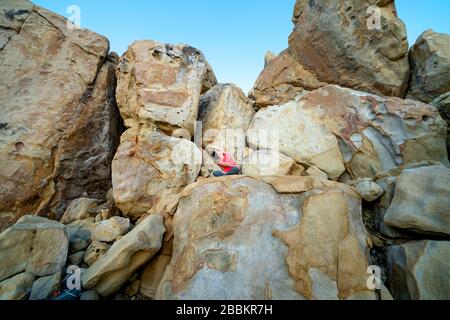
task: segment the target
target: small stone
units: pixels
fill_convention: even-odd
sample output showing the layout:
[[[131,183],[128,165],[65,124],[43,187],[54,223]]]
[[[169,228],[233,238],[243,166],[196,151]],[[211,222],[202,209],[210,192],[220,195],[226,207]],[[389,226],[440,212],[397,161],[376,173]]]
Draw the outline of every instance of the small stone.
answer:
[[[384,192],[384,190],[370,178],[359,178],[361,179],[354,180],[349,182],[348,184],[355,187],[358,192],[364,199],[365,200],[369,202],[372,202],[376,200],[382,196]]]
[[[84,254],[85,256],[85,251],[80,251],[73,254],[68,257],[68,262],[72,265],[79,265],[83,260]]]
[[[99,222],[96,226],[93,231],[93,240],[96,240],[104,242],[112,242],[116,240],[120,236],[125,234],[129,230],[130,226],[130,221],[128,218],[116,217],[103,221]]]
[[[90,266],[94,264],[97,260],[109,250],[110,246],[107,244],[94,240],[87,249],[84,256],[84,261]]]
[[[328,175],[324,172],[318,168],[314,166],[311,166],[306,170],[304,175],[315,177],[327,180],[328,179]]]
[[[98,203],[98,200],[86,198],[78,198],[80,199],[73,200],[69,206],[66,210],[60,222],[64,224],[68,224],[78,220],[86,219],[95,215],[95,209]]]

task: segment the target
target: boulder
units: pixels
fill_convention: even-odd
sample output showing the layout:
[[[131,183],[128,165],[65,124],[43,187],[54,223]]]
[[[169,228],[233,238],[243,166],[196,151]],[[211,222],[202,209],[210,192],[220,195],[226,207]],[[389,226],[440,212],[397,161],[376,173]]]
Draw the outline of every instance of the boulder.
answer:
[[[109,43],[107,39],[86,29],[67,28],[66,19],[24,0],[14,1],[0,1],[0,59],[0,104],[2,108],[0,128],[0,232],[11,225],[23,215],[35,213],[57,219],[61,218],[70,201],[85,194],[92,198],[103,198],[111,185],[110,164],[118,139],[117,119],[119,114],[114,102],[115,75],[113,63],[105,62],[109,49]]]
[[[435,165],[430,165],[414,166],[402,168],[399,172],[393,172],[385,173],[386,177],[381,178],[375,181],[386,190],[386,194],[381,198],[374,212],[378,215],[379,224],[379,228],[382,234],[388,237],[402,237],[402,233],[413,233],[421,235],[436,236],[436,235],[450,237],[450,169],[440,164]]]
[[[60,221],[61,223],[65,224],[69,224],[77,220],[85,219],[97,215],[96,209],[98,204],[98,200],[86,198],[80,198],[72,201],[65,211],[63,216]]]
[[[294,59],[287,49],[268,62],[264,69],[258,77],[252,90],[250,97],[255,100],[255,103],[260,109],[268,106],[284,104],[305,93],[309,90],[314,90],[328,84],[320,81],[319,81],[312,71],[307,69]]]
[[[108,296],[117,292],[136,270],[150,260],[161,248],[163,236],[166,230],[161,216],[157,215],[151,215],[141,222],[130,232],[122,238],[115,242],[113,246],[82,275],[82,281],[83,287],[94,290],[103,296]]]
[[[290,175],[296,166],[296,162],[292,159],[276,151],[270,150],[260,150],[251,153],[249,157],[245,159],[242,168],[242,173],[245,175],[252,176],[267,175],[265,176],[278,175]]]
[[[411,67],[411,74],[409,88],[407,98],[414,99],[429,103],[440,96],[450,91],[450,35],[446,33],[437,33],[432,30],[428,30],[420,35],[415,44],[410,51],[409,56]]]
[[[33,216],[24,216],[14,225],[0,233],[0,281],[24,271],[40,277],[50,275],[61,271],[64,266],[67,257],[69,244],[67,232],[65,226],[55,221],[49,220],[43,217]]]
[[[450,300],[450,265],[448,257],[450,256],[450,242],[446,241],[430,241],[425,241],[412,242],[387,248],[387,258],[389,273],[389,289],[395,299],[404,300]]]
[[[118,237],[123,235],[129,231],[130,225],[130,221],[128,218],[118,217],[112,217],[111,219],[105,220],[97,223],[92,232],[92,239],[97,240],[103,242],[111,242],[115,241]]]
[[[40,278],[34,282],[31,291],[29,299],[32,300],[47,300],[52,294],[54,292],[59,290],[61,282],[62,273],[58,272],[53,275],[45,277]]]
[[[354,187],[363,198],[365,200],[369,202],[372,202],[376,200],[382,196],[384,192],[384,190],[370,178],[359,178],[359,179],[351,181],[346,184],[348,184]]]
[[[91,266],[102,256],[108,251],[111,246],[105,243],[98,241],[94,240],[89,246],[86,250],[85,254],[84,255],[84,261],[90,266]]]
[[[85,251],[79,251],[70,255],[67,260],[67,264],[74,265],[75,265],[79,266],[83,261],[84,255],[85,255]]]
[[[21,273],[15,276],[4,281],[0,282],[0,300],[22,300],[26,298],[29,294],[36,276],[30,273],[24,272],[26,273]]]
[[[337,0],[321,1],[297,0],[294,12],[294,18],[295,28],[289,38],[289,52],[293,58],[306,69],[311,71],[307,75],[314,74],[319,81],[385,96],[405,97],[409,78],[408,47],[406,28],[402,21],[398,18],[394,1],[350,0]]]
[[[245,147],[245,133],[254,115],[253,102],[247,98],[240,88],[233,84],[218,84],[201,96],[198,120],[202,122],[203,132],[203,148],[211,145],[231,153],[236,154],[239,150],[242,151]]]
[[[200,95],[216,84],[216,79],[207,61],[200,51],[187,45],[176,45],[164,44],[153,41],[136,41],[128,48],[127,52],[123,55],[117,68],[117,84],[116,95],[121,114],[128,129],[142,123],[157,124],[160,129],[171,132],[178,128],[187,129],[193,135],[195,122],[198,114]]]
[[[137,219],[154,206],[159,200],[179,191],[185,186],[195,181],[199,174],[202,162],[201,152],[195,144],[185,139],[173,138],[157,131],[151,126],[144,125],[138,128],[129,129],[121,136],[121,143],[112,163],[112,177],[114,198],[118,207],[124,215],[132,219]]]
[[[360,292],[370,291],[367,286],[368,248],[366,244],[367,235],[361,217],[361,197],[354,189],[346,185],[310,177],[275,176],[252,178],[244,176],[235,176],[202,180],[189,186],[184,190],[174,218],[174,240],[173,257],[161,281],[156,294],[156,299],[231,299],[235,300],[294,299],[345,299]],[[368,292],[368,296],[375,297],[375,292]]]
[[[401,165],[427,160],[433,160],[448,163],[447,151],[445,146],[446,132],[446,124],[435,107],[411,100],[404,100],[393,97],[383,97],[330,85],[313,91],[296,100],[280,106],[274,106],[262,109],[254,117],[248,131],[248,141],[251,147],[277,150],[299,162],[315,166],[325,172],[332,179],[337,179],[346,171],[352,179],[368,177],[373,177],[378,173]]]

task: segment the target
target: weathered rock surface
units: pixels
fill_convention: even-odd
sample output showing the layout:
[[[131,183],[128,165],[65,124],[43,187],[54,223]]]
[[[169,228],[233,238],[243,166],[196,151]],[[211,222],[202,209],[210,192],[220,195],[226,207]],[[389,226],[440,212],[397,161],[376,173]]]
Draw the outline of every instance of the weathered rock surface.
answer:
[[[231,153],[236,153],[240,148],[241,152],[245,147],[245,133],[254,115],[253,102],[247,98],[240,88],[232,84],[218,84],[201,96],[198,120],[202,122],[203,130],[203,147],[210,145],[214,146]]]
[[[363,198],[365,200],[369,202],[375,201],[383,195],[384,191],[383,189],[370,178],[359,178],[361,179],[354,180],[349,182],[348,184],[354,187]]]
[[[26,298],[30,292],[34,281],[36,276],[30,273],[24,272],[26,273],[21,273],[13,277],[6,280],[0,282],[0,300],[22,300]]]
[[[117,140],[117,114],[114,99],[114,66],[108,62],[104,63],[109,51],[109,44],[107,39],[86,29],[67,28],[66,19],[24,0],[14,1],[1,1],[0,6],[0,63],[2,71],[0,77],[0,103],[2,110],[0,125],[0,230],[4,230],[23,215],[37,213],[44,214],[54,218],[60,218],[70,201],[85,194],[93,198],[103,198],[110,185],[110,164]]]
[[[62,272],[55,273],[56,274],[40,278],[34,282],[31,291],[29,299],[32,300],[45,300],[49,298],[53,292],[57,291],[60,287]]]
[[[80,198],[72,201],[64,213],[63,217],[61,218],[60,222],[64,224],[69,224],[77,220],[80,220],[92,217],[92,216],[96,215],[96,211],[94,210],[98,204],[98,200],[86,198]]]
[[[242,171],[243,175],[253,176],[266,175],[264,176],[279,175],[290,175],[293,170],[297,168],[296,163],[294,160],[276,151],[270,150],[261,150],[250,153],[252,154],[247,158],[245,160],[242,167]]]
[[[269,61],[262,72],[259,76],[251,92],[250,97],[254,99],[257,106],[261,108],[273,105],[278,105],[287,103],[308,90],[313,90],[328,84],[323,82],[318,81],[316,76],[309,70],[304,67],[292,57],[287,49],[273,59]]]
[[[205,180],[189,186],[184,191],[174,218],[175,235],[173,256],[158,289],[156,299],[344,299],[367,289],[368,249],[366,243],[366,235],[360,214],[361,199],[354,189],[345,185],[309,177],[261,177],[257,179],[242,176]]]
[[[450,236],[450,168],[440,165],[433,165],[429,166],[417,166],[407,167],[400,171],[390,173],[390,176],[377,180],[376,183],[383,187],[387,192],[381,199],[375,212],[379,215],[379,228],[382,234],[388,237],[402,237],[402,233],[417,233],[422,235],[437,236]]]
[[[131,45],[121,59],[117,69],[117,90],[116,95],[121,114],[127,127],[136,127],[139,123],[155,124],[165,131],[171,132],[178,128],[185,128],[193,134],[195,122],[198,114],[200,95],[205,92],[217,83],[211,68],[202,53],[197,49],[184,45],[174,45],[164,44],[153,41],[137,41]]]
[[[157,289],[164,274],[166,269],[169,264],[171,260],[171,256],[161,254],[156,257],[147,265],[142,273],[140,278],[141,282],[139,293],[146,298],[151,299],[155,299]]]
[[[251,146],[270,149],[279,148],[280,152],[299,162],[315,166],[327,173],[333,179],[337,179],[346,170],[352,179],[360,177],[373,177],[376,173],[393,168],[399,165],[417,162],[424,160],[431,160],[448,163],[445,145],[446,125],[435,108],[417,101],[375,96],[375,95],[334,86],[327,86],[306,94],[298,101],[293,101],[281,106],[273,106],[260,110],[253,119],[248,131],[248,141]],[[272,135],[272,139],[267,139],[267,135]]]
[[[118,237],[123,235],[129,231],[130,225],[130,221],[128,218],[118,217],[112,217],[111,219],[105,220],[98,223],[96,225],[93,229],[92,234],[92,239],[97,240],[103,242],[111,242],[115,241]]]
[[[150,260],[159,250],[162,244],[162,240],[165,230],[162,217],[157,215],[151,215],[140,223],[130,232],[118,241],[98,260],[82,275],[82,283],[85,288],[94,290],[103,296],[108,296],[118,291],[120,288],[138,268]]]
[[[450,242],[446,241],[418,241],[390,247],[388,249],[388,263],[390,274],[389,289],[395,299],[408,300],[446,300],[450,299],[450,267],[448,258],[450,255]]]
[[[185,186],[195,181],[199,174],[202,163],[202,154],[195,144],[185,139],[173,138],[144,125],[138,128],[131,128],[122,135],[121,142],[112,164],[112,177],[114,198],[119,209],[127,216],[133,219],[138,218],[148,211],[159,200],[179,191]]]
[[[411,75],[409,89],[407,94],[407,98],[414,99],[429,103],[440,96],[450,91],[450,35],[445,33],[437,33],[432,30],[427,30],[418,38],[414,46],[411,48],[409,56],[411,67]]]
[[[17,223],[1,233],[0,234],[0,281],[24,271],[40,277],[50,275],[55,273],[61,271],[64,266],[68,252],[68,238],[65,226],[57,222],[49,220],[43,217],[31,216],[23,216]]]
[[[394,1],[347,0],[343,1],[339,0],[321,1],[297,0],[294,12],[294,18],[295,28],[289,39],[289,51],[293,58],[303,66],[313,72],[319,81],[382,95],[403,97],[406,92],[409,78],[408,45],[405,26],[397,15]],[[377,13],[380,14],[380,28],[372,23],[377,21]]]
[[[102,256],[108,251],[111,246],[105,243],[98,241],[94,240],[89,246],[86,250],[85,254],[84,255],[84,261],[90,266],[91,266]]]
[[[432,103],[432,105],[436,107],[439,111],[442,118],[446,121],[447,125],[447,138],[446,142],[447,146],[447,152],[450,158],[450,92],[447,93],[435,99]]]
[[[89,218],[91,219],[78,220],[71,223],[66,226],[67,231],[69,240],[69,246],[70,252],[77,252],[84,249],[89,246],[92,241],[92,230],[94,227],[94,222],[93,218]]]

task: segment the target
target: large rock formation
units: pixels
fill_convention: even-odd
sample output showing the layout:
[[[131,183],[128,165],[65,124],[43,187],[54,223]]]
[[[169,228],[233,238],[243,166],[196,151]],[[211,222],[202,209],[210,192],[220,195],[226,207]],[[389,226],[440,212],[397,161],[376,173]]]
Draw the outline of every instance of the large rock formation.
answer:
[[[372,177],[379,172],[393,168],[399,165],[417,162],[424,160],[433,160],[448,163],[445,145],[446,125],[435,108],[417,101],[383,97],[334,86],[326,86],[304,95],[297,101],[293,101],[281,106],[274,106],[260,110],[255,116],[249,128],[248,139],[251,146],[265,148],[279,147],[279,151],[299,162],[313,165],[326,172],[331,178],[336,179],[346,170],[352,178],[365,177]],[[266,139],[265,131],[271,131],[274,139]]]
[[[414,46],[411,48],[409,56],[411,67],[411,77],[407,97],[429,103],[440,96],[450,91],[450,35],[443,33],[436,33],[431,30],[427,30],[418,38]]]
[[[406,92],[409,78],[408,45],[405,26],[397,16],[394,1],[342,0],[319,1],[297,0],[295,7],[293,20],[295,27],[289,38],[289,48],[269,63],[257,80],[252,94],[258,106],[262,107],[286,102],[304,89],[311,90],[329,83],[381,95],[404,97]]]
[[[390,291],[395,299],[408,300],[446,300],[450,299],[450,265],[448,257],[450,256],[450,241],[419,241],[391,247],[388,248],[388,267],[390,272],[389,287]]]
[[[311,299],[346,299],[363,292],[374,297],[375,293],[367,289],[368,248],[366,244],[366,234],[361,218],[361,198],[353,189],[345,185],[306,177],[262,177],[258,179],[243,177],[226,177],[197,183],[184,190],[174,220],[175,236],[173,258],[160,284],[157,294],[158,299]]]
[[[409,238],[414,234],[431,237],[442,236],[450,237],[450,216],[449,212],[450,204],[450,169],[440,164],[429,165],[428,163],[419,163],[414,165],[396,169],[390,172],[382,173],[376,182],[385,190],[385,194],[375,206],[373,210],[375,223],[378,230],[383,236],[390,238]]]
[[[184,45],[174,45],[164,44],[152,41],[137,41],[130,46],[122,58],[117,69],[118,82],[116,95],[121,114],[127,127],[134,127],[141,123],[147,123],[156,124],[161,129],[167,132],[171,132],[178,128],[185,128],[193,134],[199,107],[200,95],[216,84],[216,79],[211,68],[202,53],[197,49]]]
[[[134,127],[126,131],[121,138],[121,143],[114,158],[112,168],[112,174],[114,198],[123,214],[135,219],[140,217],[155,205],[159,200],[172,194],[180,192],[183,187],[195,181],[201,168],[202,160],[202,155],[197,146],[188,140],[170,137],[158,131],[153,127],[145,125]]]
[[[66,19],[23,0],[17,1],[1,1],[0,6],[0,63],[2,71],[0,75],[0,104],[2,108],[2,119],[0,125],[0,230],[12,224],[22,215],[38,213],[55,218],[61,217],[70,200],[78,198],[83,194],[95,198],[103,198],[110,187],[110,164],[117,142],[117,115],[114,100],[114,65],[106,61],[110,45],[107,39],[85,29],[68,28]]]

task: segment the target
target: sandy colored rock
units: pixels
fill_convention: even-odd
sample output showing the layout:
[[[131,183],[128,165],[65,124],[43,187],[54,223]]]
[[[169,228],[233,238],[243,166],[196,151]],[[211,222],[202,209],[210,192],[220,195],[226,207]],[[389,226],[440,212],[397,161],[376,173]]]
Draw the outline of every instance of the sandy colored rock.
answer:
[[[366,291],[368,252],[365,229],[362,222],[360,209],[361,197],[351,188],[335,182],[319,180],[309,177],[266,177],[260,179],[240,176],[208,179],[185,188],[174,218],[174,230],[175,234],[173,257],[158,288],[156,299],[344,299],[357,292]],[[273,185],[282,190],[292,192],[283,194],[277,192]],[[298,193],[294,193],[293,185],[297,185]],[[272,185],[262,180],[272,181]],[[284,182],[289,185],[283,188]]]
[[[118,217],[113,217],[111,218],[97,223],[92,232],[92,239],[97,240],[103,242],[111,242],[115,241],[118,237],[123,235],[129,231],[130,225],[130,221],[128,218]]]
[[[105,243],[98,241],[94,240],[89,246],[86,250],[85,254],[84,255],[84,261],[90,266],[91,266],[102,256],[108,251],[111,246]]]
[[[21,273],[15,276],[4,281],[0,282],[0,300],[22,300],[26,298],[29,294],[36,276],[30,273],[24,272],[26,273]]]
[[[267,176],[276,175],[290,175],[294,169],[299,170],[296,166],[296,162],[292,159],[276,151],[270,150],[260,150],[251,153],[251,155],[247,158],[245,160],[242,167],[242,173],[245,175],[252,176],[269,175]]]
[[[245,133],[254,115],[253,102],[247,98],[240,88],[233,84],[218,84],[201,96],[198,120],[202,122],[203,130],[203,147],[214,146],[232,154],[236,160],[243,161],[243,151],[246,146],[245,141]]]
[[[178,128],[187,129],[192,135],[194,131],[194,124],[197,118],[199,105],[200,95],[212,87],[217,82],[211,68],[202,53],[198,50],[189,46],[180,44],[176,45],[164,44],[153,41],[135,41],[128,49],[121,59],[116,72],[118,81],[116,95],[121,114],[128,128],[135,127],[141,123],[150,123],[158,125],[161,129],[170,132]]]
[[[432,30],[428,30],[421,34],[410,51],[409,56],[411,67],[411,74],[409,88],[407,98],[414,99],[429,103],[440,96],[450,91],[450,35],[446,33],[437,33]]]
[[[255,101],[256,105],[261,108],[273,105],[277,105],[284,104],[307,92],[306,90],[313,90],[328,84],[323,82],[318,81],[313,72],[305,68],[292,57],[288,49],[284,51],[269,61],[257,79],[250,95]]]
[[[107,39],[86,29],[68,29],[66,19],[26,1],[1,1],[0,6],[0,44],[0,63],[2,71],[0,78],[0,104],[2,108],[2,119],[0,123],[0,219],[0,230],[4,230],[24,214],[37,213],[60,219],[70,201],[85,193],[91,198],[103,198],[110,185],[110,163],[117,141],[117,121],[118,113],[114,104],[114,67],[110,62],[104,63],[110,46]]]
[[[139,224],[130,232],[122,238],[115,242],[113,246],[82,275],[82,283],[85,288],[89,289],[93,289],[103,296],[108,296],[118,291],[123,284],[127,281],[136,270],[150,260],[161,248],[162,240],[165,230],[162,217],[157,215],[151,215]]]
[[[201,151],[189,140],[170,137],[147,126],[143,126],[138,129],[134,128],[127,130],[121,137],[122,141],[112,163],[112,173],[114,196],[117,206],[125,216],[136,219],[144,214],[161,199],[178,192],[185,186],[195,181],[201,169],[202,159]]]
[[[161,254],[156,257],[146,265],[140,277],[141,283],[140,289],[139,293],[145,297],[149,299],[155,299],[157,289],[166,269],[169,264],[171,260],[171,256]]]
[[[377,96],[336,86],[327,86],[306,94],[298,101],[293,101],[281,106],[268,107],[259,111],[254,118],[248,132],[249,143],[264,148],[279,148],[279,151],[299,162],[315,166],[328,174],[332,179],[336,179],[346,170],[351,178],[366,177],[374,177],[377,173],[405,164],[409,164],[425,160],[430,160],[448,163],[447,151],[445,146],[446,132],[446,124],[435,108],[417,101]],[[267,139],[266,135],[272,135],[273,139]]]
[[[387,191],[386,195],[381,198],[375,211],[378,216],[379,222],[379,228],[382,234],[389,237],[402,237],[402,233],[415,233],[432,236],[439,235],[450,236],[450,216],[448,208],[450,208],[450,169],[441,165],[435,165],[433,166],[407,167],[402,170],[396,175],[375,181]]]
[[[370,202],[374,201],[383,195],[384,191],[383,189],[370,178],[359,178],[361,179],[354,180],[349,182],[348,184],[356,188],[356,189],[366,201]]]
[[[450,269],[448,256],[450,256],[450,242],[446,241],[418,241],[390,247],[388,249],[388,266],[390,274],[390,278],[389,289],[395,299],[404,300],[450,300]]]
[[[408,45],[405,24],[398,18],[394,1],[348,0],[313,1],[305,0],[297,0],[294,12],[294,18],[295,28],[289,38],[289,51],[295,61],[313,72],[319,81],[385,96],[394,96],[403,97],[406,92],[409,78]],[[373,24],[377,19],[377,13],[380,13],[379,26]]]
[[[24,216],[14,225],[0,233],[0,281],[24,271],[40,277],[50,275],[55,273],[61,271],[64,266],[68,252],[68,236],[65,226],[55,221],[49,220],[43,217],[33,216]]]
[[[60,222],[64,224],[69,224],[77,220],[85,219],[96,215],[95,209],[98,204],[98,200],[86,198],[80,198],[72,201],[64,213],[63,217],[61,218]]]

